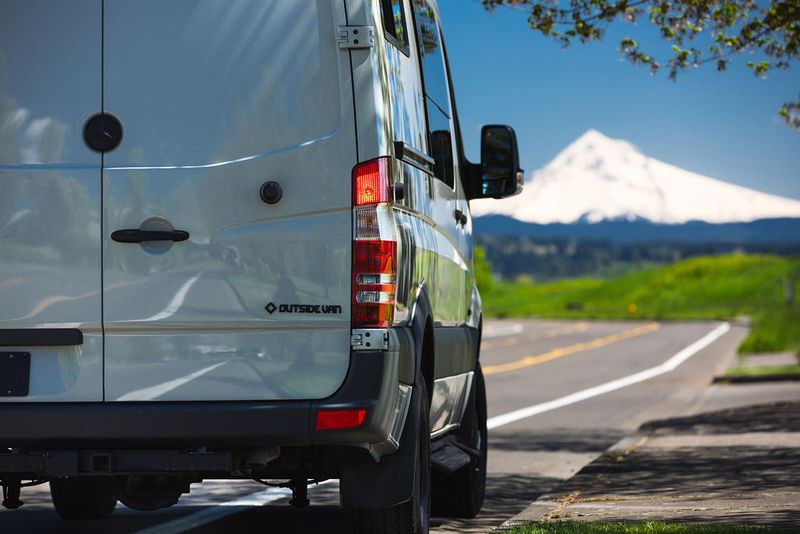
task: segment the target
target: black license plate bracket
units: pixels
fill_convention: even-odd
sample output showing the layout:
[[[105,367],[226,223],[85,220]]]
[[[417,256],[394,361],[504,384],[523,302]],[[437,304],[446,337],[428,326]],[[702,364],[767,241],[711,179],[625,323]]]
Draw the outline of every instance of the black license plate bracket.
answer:
[[[4,351],[0,353],[0,397],[21,397],[28,396],[29,392],[30,370],[30,353],[26,352],[12,351],[14,352]]]

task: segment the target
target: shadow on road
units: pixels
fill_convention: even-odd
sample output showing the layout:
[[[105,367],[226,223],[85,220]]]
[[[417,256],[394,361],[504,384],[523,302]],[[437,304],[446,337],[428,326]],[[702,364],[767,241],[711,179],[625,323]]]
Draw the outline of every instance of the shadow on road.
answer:
[[[313,498],[316,504],[301,510],[293,509],[286,505],[270,506],[246,509],[241,512],[192,531],[194,533],[214,534],[225,532],[234,532],[238,534],[261,533],[266,530],[288,534],[306,534],[322,532],[334,532],[338,534],[349,534],[353,532],[350,513],[336,506],[337,496],[334,490],[328,488],[315,492]],[[485,507],[478,518],[467,520],[444,518],[433,518],[432,523],[432,532],[456,532],[460,533],[485,532],[521,510],[545,491],[556,484],[558,480],[504,474],[491,476],[487,480],[487,498]]]
[[[602,496],[609,492],[622,496],[632,496],[641,495],[651,497],[659,495],[679,496],[696,495],[712,495],[723,492],[740,492],[744,494],[756,489],[761,492],[794,491],[800,478],[800,449],[767,449],[736,447],[725,448],[715,447],[711,448],[681,448],[674,450],[654,450],[638,451],[622,461],[615,461],[611,458],[604,458],[581,470],[581,475],[603,475],[595,477],[591,486],[567,484],[559,488],[560,492],[569,493],[574,490],[580,490],[582,499]]]
[[[432,531],[436,533],[484,533],[516,514],[569,475],[554,473],[570,462],[577,462],[575,470],[622,437],[620,431],[566,429],[547,429],[522,431],[496,431],[490,435],[490,473],[487,478],[487,495],[482,513],[475,519],[433,518]],[[44,531],[90,534],[113,531],[125,534],[190,515],[216,503],[232,499],[242,494],[242,485],[225,481],[211,481],[200,487],[193,487],[192,494],[184,496],[178,506],[172,509],[146,513],[131,512],[121,505],[113,517],[100,521],[62,522],[50,508],[48,492],[44,489],[28,492],[27,505],[20,514],[3,514],[0,531],[19,532]],[[284,499],[262,507],[236,507],[236,513],[190,530],[194,533],[228,533],[244,534],[269,531],[290,534],[329,532],[348,534],[352,532],[350,513],[338,507],[338,485],[315,487],[310,493],[313,505],[304,509],[292,509]],[[261,488],[252,483],[252,492]]]
[[[544,431],[531,430],[519,432],[512,432],[492,433],[489,437],[489,443],[493,452],[516,451],[536,452],[534,451],[585,453],[599,452],[603,451],[626,435],[623,431],[615,430],[566,429],[548,429]]]
[[[497,526],[510,517],[518,513],[544,493],[558,483],[557,479],[534,477],[520,475],[498,474],[487,477],[487,493],[485,505],[480,515],[476,518],[468,520],[435,518],[432,522],[432,532],[483,533]]]
[[[640,428],[641,433],[656,435],[661,435],[677,433],[708,434],[720,434],[750,432],[800,432],[800,404],[793,402],[781,402],[779,403],[763,404],[710,412],[688,417],[676,418],[650,422]]]

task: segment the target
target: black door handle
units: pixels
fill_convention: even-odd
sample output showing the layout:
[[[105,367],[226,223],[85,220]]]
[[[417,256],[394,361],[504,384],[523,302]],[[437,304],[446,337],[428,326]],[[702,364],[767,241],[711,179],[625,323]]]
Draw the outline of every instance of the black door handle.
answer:
[[[187,240],[190,236],[188,232],[180,230],[162,231],[153,231],[134,229],[124,229],[115,231],[111,235],[112,240],[123,243],[136,243],[150,241],[169,241],[178,242]]]
[[[467,217],[464,212],[458,209],[454,209],[454,216],[455,220],[463,226],[465,226],[467,222]]]

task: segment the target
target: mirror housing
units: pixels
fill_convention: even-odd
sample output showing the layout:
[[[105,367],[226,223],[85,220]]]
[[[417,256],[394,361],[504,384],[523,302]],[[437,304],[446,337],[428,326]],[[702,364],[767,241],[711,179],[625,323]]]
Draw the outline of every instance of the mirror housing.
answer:
[[[485,198],[501,199],[521,193],[524,183],[524,174],[519,165],[519,158],[516,134],[511,126],[501,125],[484,125],[481,131],[481,161],[479,165],[471,164],[468,174],[468,179],[465,188],[468,199]]]

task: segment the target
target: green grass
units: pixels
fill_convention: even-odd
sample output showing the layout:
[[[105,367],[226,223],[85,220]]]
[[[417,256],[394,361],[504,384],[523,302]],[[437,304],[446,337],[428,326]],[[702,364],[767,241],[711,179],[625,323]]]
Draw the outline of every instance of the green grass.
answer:
[[[740,347],[740,352],[751,353],[779,351],[792,348],[796,349],[800,348],[800,336],[797,335],[800,328],[800,306],[788,307],[784,305],[777,305],[771,309],[767,309],[753,314],[753,325],[752,332]],[[797,354],[800,356],[800,349]]]
[[[730,378],[748,377],[757,378],[766,378],[779,376],[800,379],[800,365],[787,365],[783,366],[742,367],[734,367],[727,370],[723,376]]]
[[[775,532],[797,532],[797,530],[776,529],[752,526],[732,525],[691,524],[669,523],[657,521],[627,522],[538,522],[514,528],[508,534],[749,534],[753,533],[764,534]]]
[[[527,280],[512,282],[495,282],[490,292],[483,297],[485,312],[489,317],[525,317],[619,319],[727,319],[749,315],[753,320],[752,332],[739,349],[748,352],[767,352],[791,349],[800,352],[800,303],[784,304],[784,290],[788,273],[800,271],[800,260],[789,260],[775,256],[727,255],[695,258],[667,266],[636,271],[610,279],[572,279],[540,284]]]

